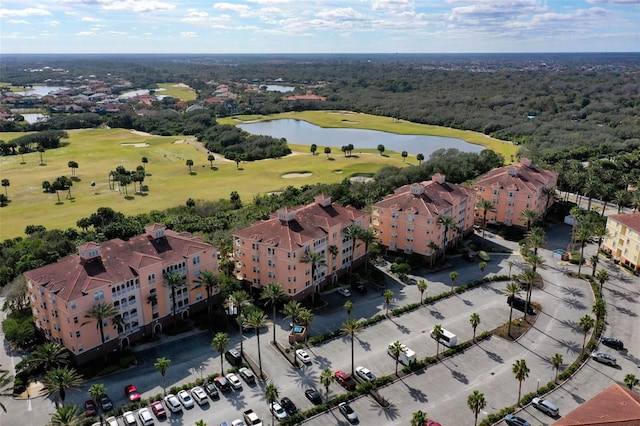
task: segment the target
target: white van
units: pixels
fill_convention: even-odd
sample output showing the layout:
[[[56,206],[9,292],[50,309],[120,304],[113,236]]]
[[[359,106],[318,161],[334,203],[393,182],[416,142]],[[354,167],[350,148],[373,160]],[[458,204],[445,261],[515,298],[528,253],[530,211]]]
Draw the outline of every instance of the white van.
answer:
[[[445,329],[441,329],[440,340],[439,338],[440,343],[448,347],[453,347],[457,345],[457,339],[456,335]],[[436,338],[433,329],[430,336],[434,339]]]
[[[408,366],[416,362],[416,353],[412,350],[407,347],[403,344],[401,346],[402,349],[399,355],[398,359],[401,364]],[[392,349],[393,343],[388,344],[388,354],[395,358]]]

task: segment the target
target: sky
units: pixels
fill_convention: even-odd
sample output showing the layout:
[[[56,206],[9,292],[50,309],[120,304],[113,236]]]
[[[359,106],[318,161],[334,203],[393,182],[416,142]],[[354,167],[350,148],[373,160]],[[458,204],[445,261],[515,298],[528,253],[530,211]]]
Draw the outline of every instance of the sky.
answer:
[[[229,0],[225,1],[195,0],[0,0],[0,53],[216,53],[223,54],[246,53],[493,53],[516,52],[640,52],[640,0]]]

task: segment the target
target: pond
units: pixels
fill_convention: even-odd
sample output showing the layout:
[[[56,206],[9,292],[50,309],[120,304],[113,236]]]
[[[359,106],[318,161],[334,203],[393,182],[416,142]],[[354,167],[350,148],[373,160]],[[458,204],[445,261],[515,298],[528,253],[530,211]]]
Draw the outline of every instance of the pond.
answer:
[[[436,150],[444,148],[454,148],[464,152],[480,153],[484,148],[483,146],[472,144],[460,139],[436,136],[416,135],[404,135],[372,130],[340,128],[323,128],[304,121],[292,119],[281,119],[269,121],[241,124],[236,126],[250,133],[258,135],[266,135],[276,138],[284,138],[290,143],[310,146],[316,144],[320,153],[325,146],[341,147],[352,143],[355,148],[366,148],[375,149],[381,144],[388,150],[399,152],[405,151],[414,155],[420,153],[424,155],[426,160]]]
[[[292,92],[296,89],[295,88],[294,86],[273,85],[262,85],[264,86],[259,86],[267,91],[287,92]]]

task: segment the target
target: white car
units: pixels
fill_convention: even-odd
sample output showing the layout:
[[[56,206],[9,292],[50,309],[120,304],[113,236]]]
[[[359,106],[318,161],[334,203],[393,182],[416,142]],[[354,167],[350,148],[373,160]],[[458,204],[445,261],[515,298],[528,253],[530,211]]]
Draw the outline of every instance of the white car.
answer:
[[[243,420],[239,419],[236,419],[232,421],[231,425],[234,426],[246,426],[246,424]]]
[[[282,420],[288,417],[288,415],[284,408],[277,402],[273,402],[271,405],[271,411],[275,417],[279,420]]]
[[[193,398],[199,405],[203,405],[208,404],[208,400],[207,395],[203,388],[199,386],[197,386],[190,390]]]
[[[167,407],[172,413],[176,413],[182,411],[182,407],[180,403],[180,402],[176,396],[172,394],[168,394],[164,399],[165,403]]]
[[[234,373],[229,373],[225,376],[230,383],[233,389],[242,389],[242,384],[238,376]]]
[[[180,401],[185,408],[190,408],[194,407],[194,401],[190,394],[185,390],[182,390],[178,392],[177,396]]]
[[[301,349],[297,349],[296,351],[296,355],[297,359],[299,359],[304,363],[309,363],[311,362],[311,358],[307,352],[305,350]]]
[[[112,416],[105,418],[106,426],[119,426],[116,417]]]
[[[594,352],[593,354],[592,352],[592,358],[597,361],[601,363],[606,364],[613,367],[617,366],[617,362],[616,358],[609,354],[605,353],[598,353]]]
[[[138,411],[138,416],[143,426],[150,426],[154,424],[154,421],[150,409],[146,407],[144,407]]]
[[[369,382],[371,382],[376,379],[375,375],[372,374],[370,370],[364,367],[360,366],[359,366],[355,369],[355,373],[363,380]]]
[[[351,293],[349,289],[347,288],[340,288],[337,290],[342,296],[346,297],[350,297],[351,295]]]
[[[131,411],[127,411],[122,414],[123,420],[125,426],[137,426],[137,423],[133,412]]]

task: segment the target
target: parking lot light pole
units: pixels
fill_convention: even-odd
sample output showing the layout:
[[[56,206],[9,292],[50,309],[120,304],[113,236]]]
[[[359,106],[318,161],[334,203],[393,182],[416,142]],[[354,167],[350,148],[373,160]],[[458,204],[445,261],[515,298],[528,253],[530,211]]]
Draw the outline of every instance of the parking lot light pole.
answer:
[[[540,379],[537,379],[537,385],[536,392],[537,394],[539,390],[540,380]]]

